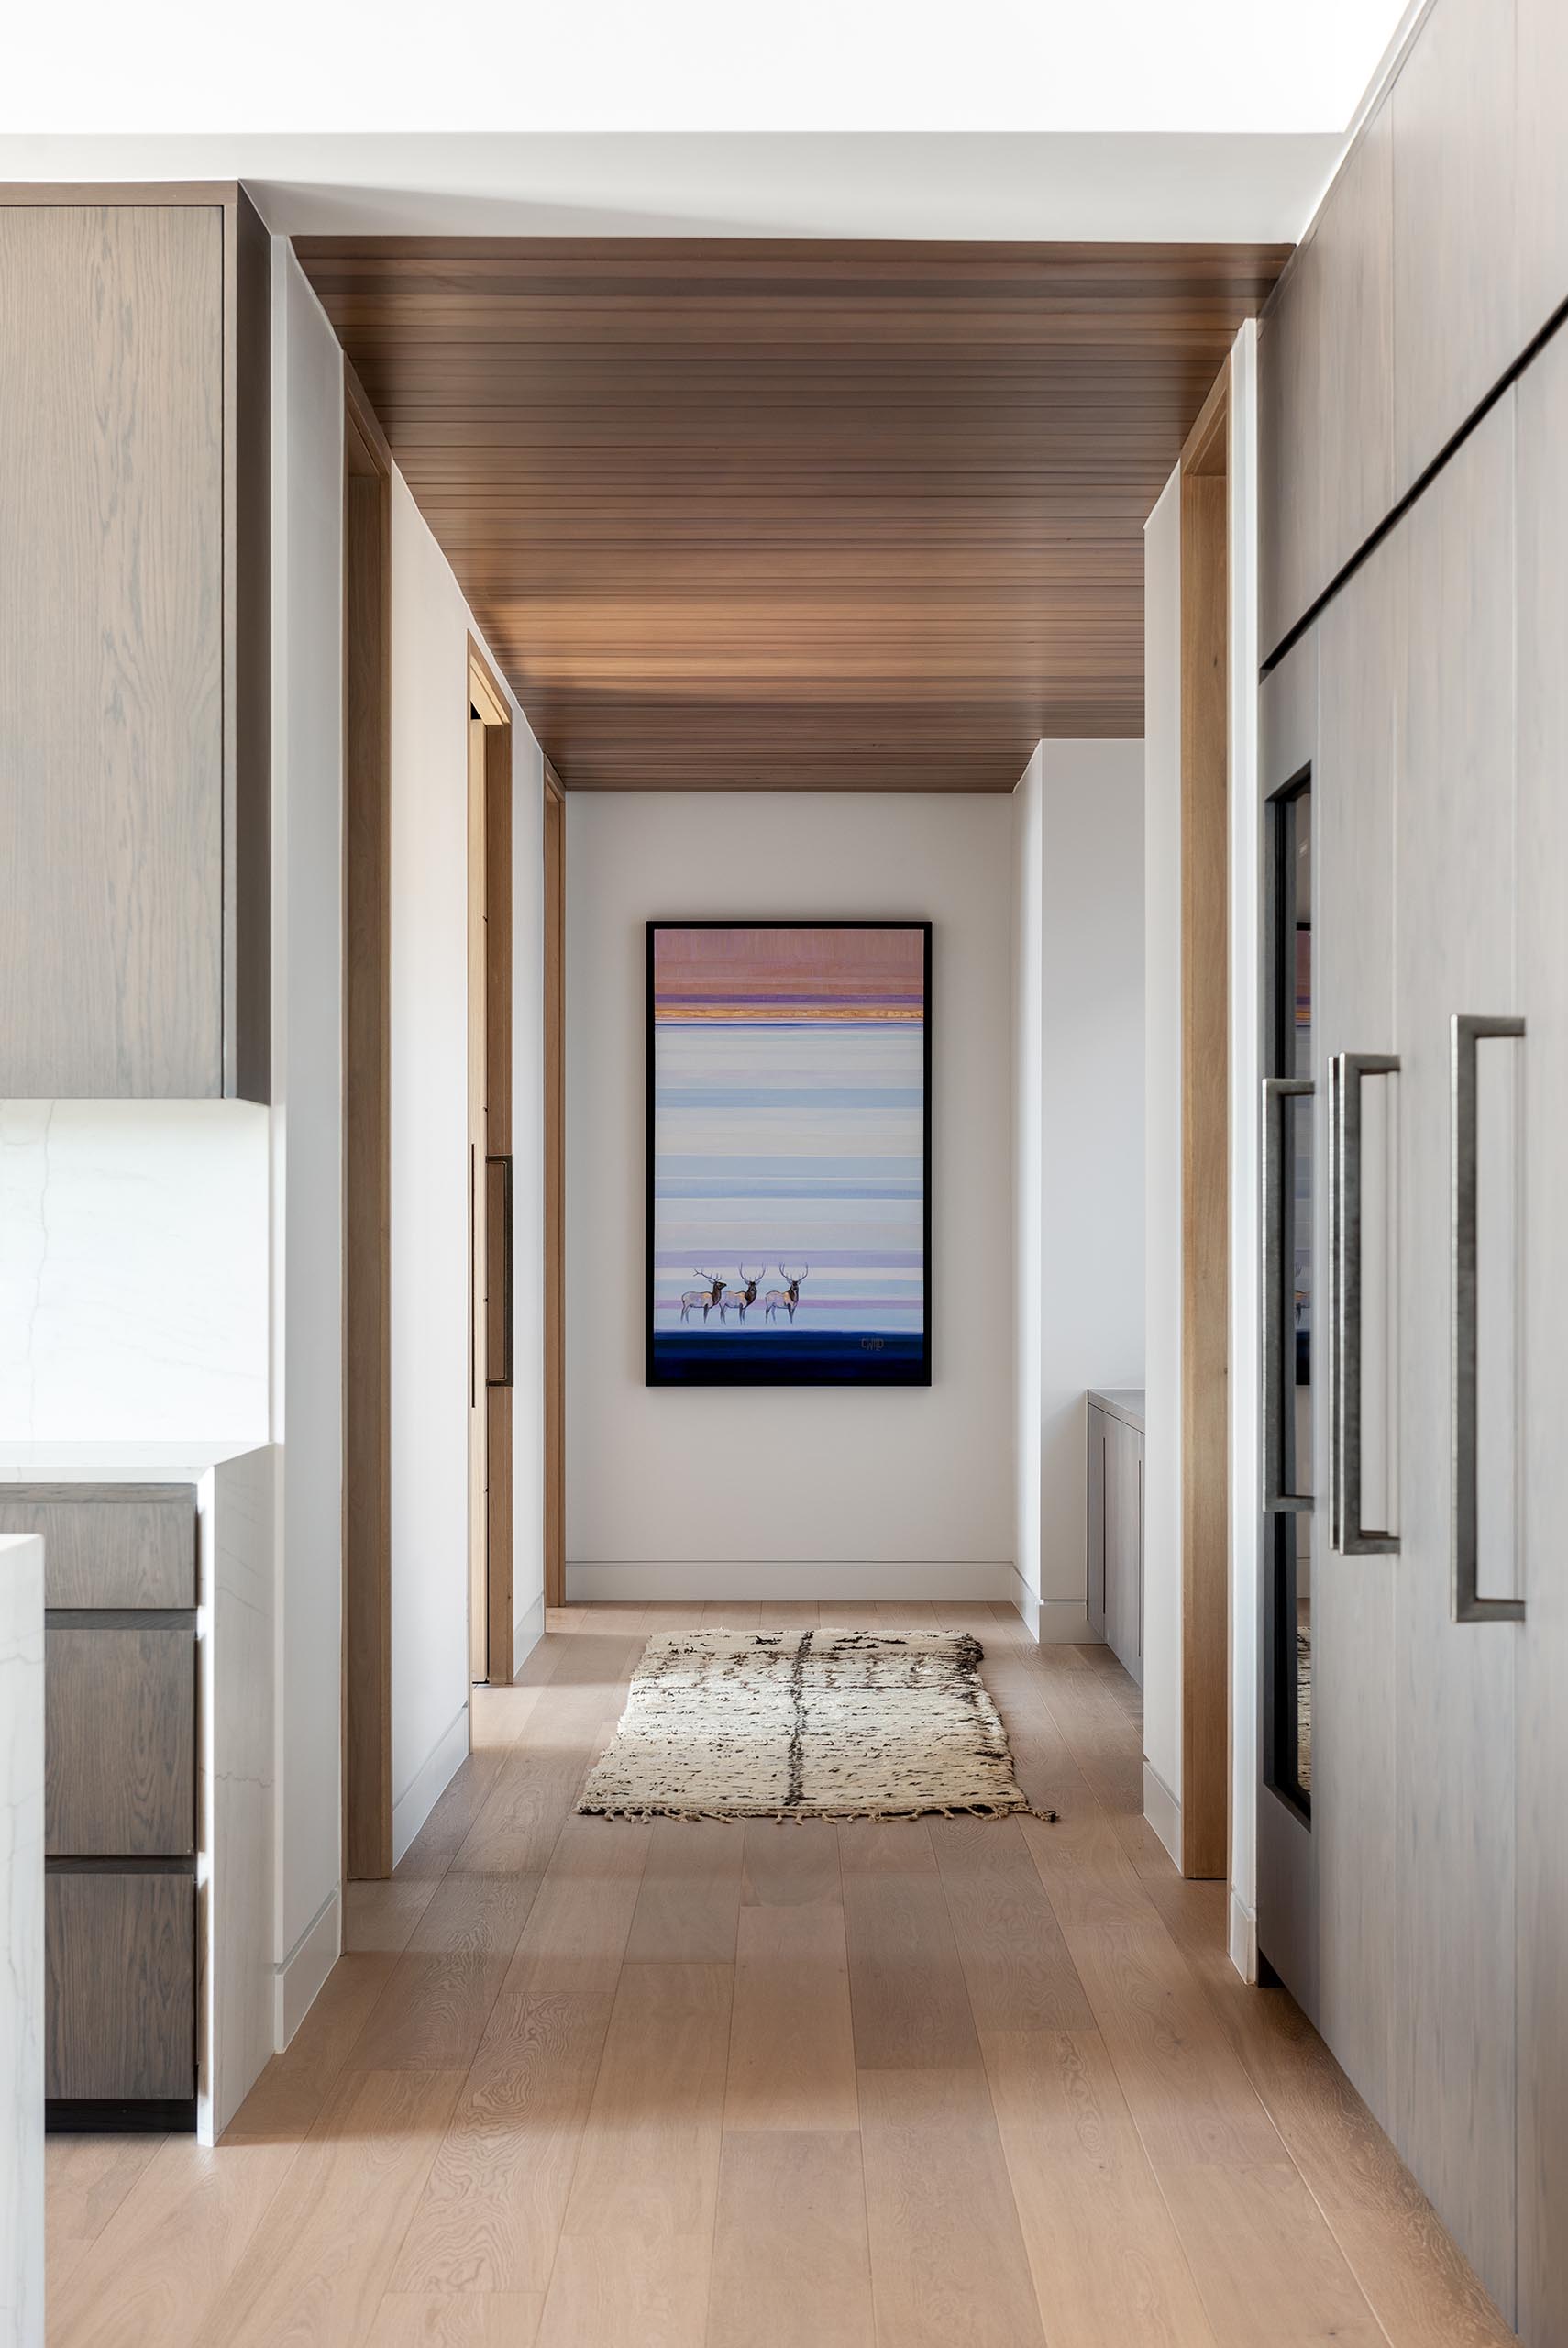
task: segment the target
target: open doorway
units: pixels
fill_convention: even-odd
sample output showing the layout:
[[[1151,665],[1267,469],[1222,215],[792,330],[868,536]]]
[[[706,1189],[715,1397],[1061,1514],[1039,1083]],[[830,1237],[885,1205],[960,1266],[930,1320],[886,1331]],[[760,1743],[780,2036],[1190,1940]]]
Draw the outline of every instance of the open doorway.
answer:
[[[468,666],[469,1097],[469,1677],[476,1682],[509,1682],[513,1670],[513,1226],[512,1108],[513,1082],[512,727],[509,705],[492,670],[470,637]]]
[[[1182,1771],[1181,1867],[1187,1877],[1227,1878],[1230,1867],[1229,1052],[1229,606],[1228,585],[1230,361],[1226,361],[1182,450],[1180,488],[1182,1215],[1181,1341]]]

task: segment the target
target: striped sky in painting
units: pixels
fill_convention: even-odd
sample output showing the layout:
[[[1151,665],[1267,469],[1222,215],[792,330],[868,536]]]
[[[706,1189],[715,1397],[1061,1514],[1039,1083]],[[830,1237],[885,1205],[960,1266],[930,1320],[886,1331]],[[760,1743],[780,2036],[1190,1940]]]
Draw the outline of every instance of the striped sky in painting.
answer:
[[[765,1299],[801,1268],[795,1328],[918,1336],[923,1322],[924,932],[919,928],[660,927],[654,931],[654,1328],[789,1327],[787,1313],[765,1318]],[[701,1285],[701,1273],[725,1279],[724,1312],[681,1312],[681,1295]],[[738,1301],[752,1275],[758,1290],[742,1324]]]

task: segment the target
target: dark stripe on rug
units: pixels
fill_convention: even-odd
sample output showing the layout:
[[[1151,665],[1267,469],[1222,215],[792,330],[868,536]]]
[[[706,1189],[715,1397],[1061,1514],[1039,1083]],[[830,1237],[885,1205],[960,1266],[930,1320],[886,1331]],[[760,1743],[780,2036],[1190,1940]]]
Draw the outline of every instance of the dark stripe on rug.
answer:
[[[792,1663],[790,1687],[793,1712],[788,1756],[788,1782],[784,1803],[785,1810],[798,1809],[803,1797],[804,1737],[807,1715],[804,1696],[804,1668],[806,1657],[815,1634],[809,1629],[801,1635]]]

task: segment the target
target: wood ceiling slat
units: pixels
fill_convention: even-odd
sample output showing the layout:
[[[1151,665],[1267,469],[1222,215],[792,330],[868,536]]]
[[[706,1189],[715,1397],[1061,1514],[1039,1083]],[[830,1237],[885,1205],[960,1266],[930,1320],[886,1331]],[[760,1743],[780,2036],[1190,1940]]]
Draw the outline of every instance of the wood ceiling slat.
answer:
[[[1010,789],[1040,735],[1136,736],[1143,728],[1142,527],[1242,318],[1259,308],[1286,259],[1286,247],[937,244],[715,239],[442,239],[299,238],[295,247],[380,416],[399,465],[552,761],[570,786],[604,788]]]

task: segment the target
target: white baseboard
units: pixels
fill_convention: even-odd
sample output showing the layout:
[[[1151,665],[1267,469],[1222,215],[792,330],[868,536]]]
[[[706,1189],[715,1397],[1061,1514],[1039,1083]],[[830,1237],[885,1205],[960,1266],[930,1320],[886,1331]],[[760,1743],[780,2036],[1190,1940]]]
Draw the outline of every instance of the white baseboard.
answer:
[[[1016,1603],[1022,1586],[1012,1562],[781,1563],[730,1562],[644,1563],[567,1563],[566,1591],[568,1603],[598,1600],[952,1600]]]
[[[1090,1629],[1086,1601],[1042,1600],[1038,1601],[1038,1638],[1041,1643],[1096,1644]]]
[[[274,1969],[274,2046],[279,2053],[288,2046],[326,1979],[339,1954],[341,1944],[341,1907],[339,1891],[335,1888],[287,1956]]]
[[[1230,1892],[1229,1910],[1229,1954],[1233,1966],[1246,1984],[1254,1985],[1257,1979],[1257,1925],[1255,1914],[1247,1909],[1233,1888]]]
[[[469,1747],[469,1704],[465,1701],[401,1798],[395,1800],[392,1815],[393,1866],[400,1861],[453,1776],[467,1757]]]
[[[513,1667],[515,1671],[544,1635],[546,1625],[546,1613],[544,1597],[541,1591],[517,1619],[513,1627]]]
[[[1182,1861],[1181,1803],[1144,1756],[1143,1767],[1144,1817],[1179,1870]]]
[[[1037,1592],[1031,1589],[1015,1568],[1012,1601],[1031,1635],[1037,1640],[1042,1636],[1042,1602]]]

